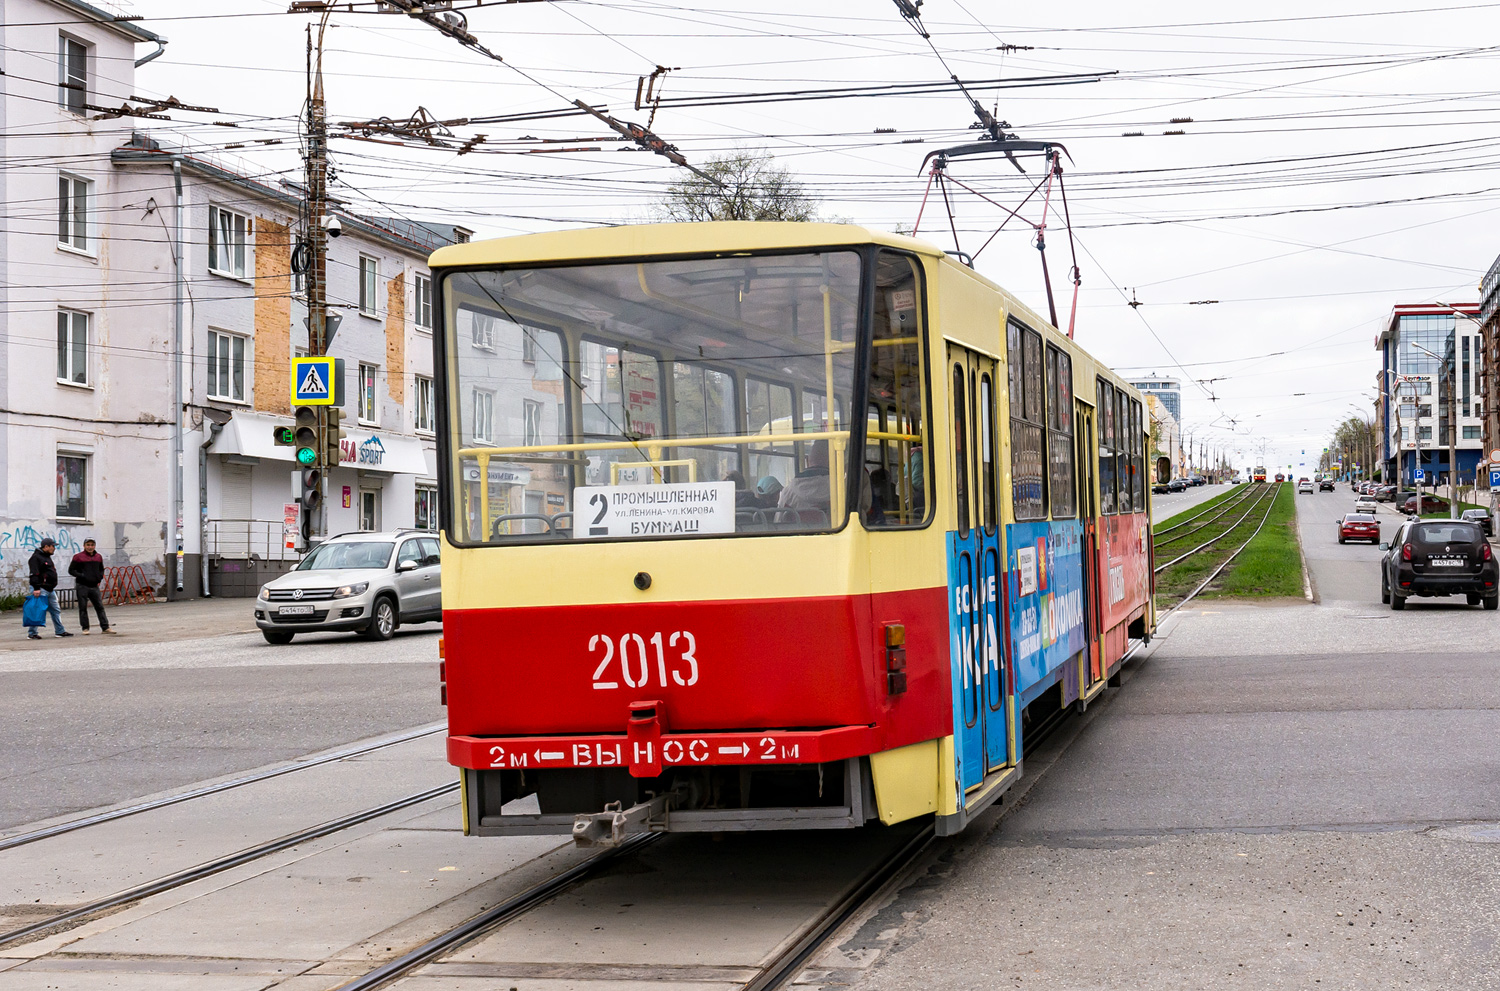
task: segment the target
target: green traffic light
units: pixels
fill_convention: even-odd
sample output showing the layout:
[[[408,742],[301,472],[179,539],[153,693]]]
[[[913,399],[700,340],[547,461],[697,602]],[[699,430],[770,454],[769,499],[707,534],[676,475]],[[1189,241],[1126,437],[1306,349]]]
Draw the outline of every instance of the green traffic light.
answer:
[[[316,462],[317,456],[316,452],[313,448],[303,447],[298,449],[296,455],[298,462],[304,465],[310,465]]]

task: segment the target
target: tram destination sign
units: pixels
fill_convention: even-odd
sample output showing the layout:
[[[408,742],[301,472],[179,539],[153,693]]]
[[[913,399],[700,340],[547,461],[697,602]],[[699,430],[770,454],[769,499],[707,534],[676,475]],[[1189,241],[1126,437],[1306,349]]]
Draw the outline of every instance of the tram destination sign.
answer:
[[[636,485],[585,486],[574,489],[575,536],[582,538],[662,536],[731,533],[735,530],[735,487],[732,481]]]

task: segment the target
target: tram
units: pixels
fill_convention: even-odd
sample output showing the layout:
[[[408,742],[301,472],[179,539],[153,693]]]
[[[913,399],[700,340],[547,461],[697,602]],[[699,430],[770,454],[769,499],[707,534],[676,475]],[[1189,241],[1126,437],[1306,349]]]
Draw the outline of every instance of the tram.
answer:
[[[448,713],[448,759],[461,770],[465,834],[571,833],[581,842],[614,843],[635,832],[842,828],[934,815],[940,833],[955,833],[1019,779],[1026,727],[1095,697],[1116,677],[1131,638],[1148,640],[1154,624],[1142,395],[1005,291],[933,245],[852,225],[726,222],[618,227],[530,235],[444,247],[430,258],[437,292],[436,352],[444,606],[441,676]]]
[[[1267,481],[1267,472],[1265,467],[1258,466],[1253,469],[1252,481],[1262,483]]]

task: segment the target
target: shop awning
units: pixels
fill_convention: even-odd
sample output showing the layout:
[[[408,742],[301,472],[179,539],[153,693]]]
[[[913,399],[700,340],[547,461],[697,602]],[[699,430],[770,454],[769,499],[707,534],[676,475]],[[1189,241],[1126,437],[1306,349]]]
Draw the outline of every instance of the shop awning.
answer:
[[[386,433],[368,428],[345,426],[341,449],[340,466],[366,471],[435,477],[435,454],[418,438]],[[210,453],[222,455],[238,455],[291,463],[295,461],[294,448],[274,444],[274,428],[292,425],[291,417],[248,411],[236,411],[209,449]]]

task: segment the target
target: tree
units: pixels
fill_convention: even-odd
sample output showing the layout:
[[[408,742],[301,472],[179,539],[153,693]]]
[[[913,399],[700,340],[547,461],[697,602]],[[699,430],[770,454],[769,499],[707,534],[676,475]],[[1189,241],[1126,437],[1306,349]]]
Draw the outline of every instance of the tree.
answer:
[[[731,220],[754,221],[814,221],[818,219],[818,203],[787,170],[778,166],[769,151],[741,150],[730,154],[711,158],[699,169],[714,181],[693,174],[669,187],[658,207],[662,219],[681,222]]]

